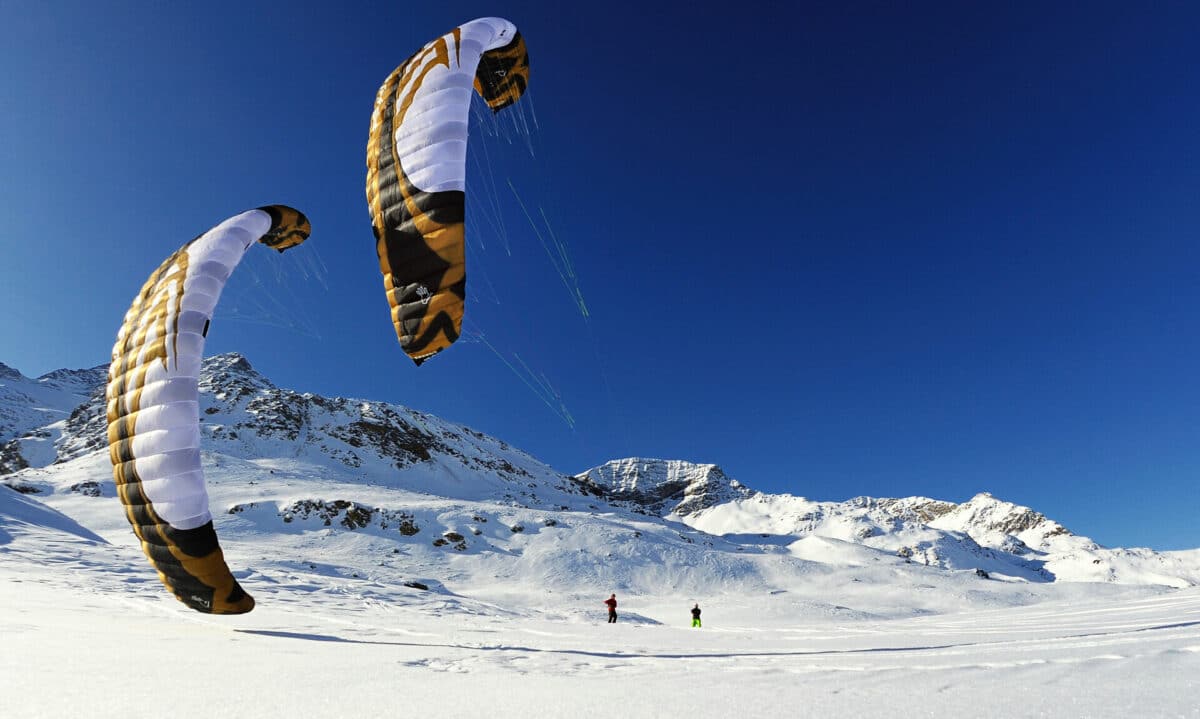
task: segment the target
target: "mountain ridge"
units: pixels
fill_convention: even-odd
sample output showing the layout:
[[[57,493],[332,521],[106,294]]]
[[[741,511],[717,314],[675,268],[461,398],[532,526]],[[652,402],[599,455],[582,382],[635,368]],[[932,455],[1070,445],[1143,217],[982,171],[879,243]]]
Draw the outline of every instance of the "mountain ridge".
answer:
[[[501,440],[401,405],[352,398],[328,397],[278,387],[236,352],[205,358],[200,379],[200,424],[209,482],[221,504],[212,511],[238,517],[262,532],[292,531],[299,526],[354,532],[433,531],[450,549],[476,555],[511,544],[532,525],[563,528],[576,524],[579,513],[598,518],[588,529],[611,537],[614,549],[638,567],[646,564],[628,542],[650,532],[665,545],[649,553],[687,564],[702,560],[698,550],[744,556],[777,554],[832,566],[849,561],[894,562],[1030,582],[1066,580],[1179,585],[1200,584],[1200,565],[1189,554],[1105,548],[1031,509],[980,492],[962,504],[924,497],[879,498],[857,497],[839,502],[759,492],[728,476],[718,465],[652,458],[620,458],[569,476]],[[107,423],[103,393],[103,366],[86,370],[57,370],[33,381],[18,373],[0,383],[0,408],[24,422],[0,448],[0,482],[29,494],[76,507],[75,497],[113,498],[115,492],[107,466]],[[246,488],[221,477],[229,471],[246,480]],[[458,509],[429,513],[421,505],[453,506]],[[399,505],[389,492],[412,498]],[[680,543],[694,546],[680,554],[673,546]],[[481,520],[501,521],[503,532]],[[307,491],[284,489],[301,484]]]

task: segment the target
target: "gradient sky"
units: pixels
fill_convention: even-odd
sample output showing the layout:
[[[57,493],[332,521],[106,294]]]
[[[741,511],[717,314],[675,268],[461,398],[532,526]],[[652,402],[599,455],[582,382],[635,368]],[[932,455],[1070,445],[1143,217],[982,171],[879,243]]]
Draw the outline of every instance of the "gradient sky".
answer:
[[[29,374],[106,363],[120,319],[148,274],[176,247],[228,216],[269,202],[291,204],[310,215],[313,238],[288,255],[252,250],[221,302],[207,352],[239,351],[279,385],[303,391],[397,402],[494,434],[570,474],[628,455],[713,462],[752,488],[825,500],[918,494],[960,502],[981,491],[1032,507],[1107,546],[1198,547],[1200,501],[1200,202],[1200,6],[1193,3],[1005,3],[997,5],[938,3],[727,3],[371,2],[121,2],[0,0],[0,360]],[[376,89],[387,74],[421,45],[467,19],[506,16],[524,32],[531,56],[530,94],[520,107],[533,131],[473,132],[468,190],[468,339],[418,369],[400,352],[388,317],[363,190],[367,128]],[[591,316],[584,319],[543,244],[553,234],[568,254]]]

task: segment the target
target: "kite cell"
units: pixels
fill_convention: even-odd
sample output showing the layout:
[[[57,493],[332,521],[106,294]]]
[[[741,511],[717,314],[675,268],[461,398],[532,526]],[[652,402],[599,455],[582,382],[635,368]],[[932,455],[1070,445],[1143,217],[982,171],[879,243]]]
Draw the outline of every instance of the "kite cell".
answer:
[[[238,614],[253,610],[254,600],[238,585],[226,564],[214,530],[200,458],[198,379],[209,322],[224,286],[246,251],[257,241],[281,252],[306,240],[311,230],[306,216],[290,207],[275,205],[245,212],[227,219],[177,250],[149,278],[127,312],[113,349],[106,394],[109,447],[116,487],[127,516],[144,550],[166,587],[187,606],[209,614]]]
[[[523,39],[512,22],[497,18],[481,18],[464,24],[424,46],[389,75],[378,91],[371,122],[368,146],[366,192],[376,240],[376,247],[392,318],[402,349],[418,364],[453,344],[461,333],[465,295],[464,203],[468,123],[472,89],[497,113],[518,101],[526,90],[530,63]]]

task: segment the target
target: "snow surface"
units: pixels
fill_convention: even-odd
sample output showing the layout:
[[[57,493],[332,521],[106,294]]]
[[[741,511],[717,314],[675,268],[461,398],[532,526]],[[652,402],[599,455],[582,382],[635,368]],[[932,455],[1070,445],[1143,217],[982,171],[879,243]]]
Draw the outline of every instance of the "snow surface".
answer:
[[[88,540],[59,522],[6,524],[0,538],[0,694],[5,718],[150,716],[161,708],[178,717],[339,717],[364,715],[654,717],[856,716],[864,713],[906,716],[1003,717],[1200,717],[1200,591],[1076,583],[1030,584],[992,582],[985,598],[976,594],[974,579],[928,569],[814,572],[803,585],[774,592],[745,592],[731,586],[711,594],[619,594],[622,617],[615,626],[604,623],[601,588],[589,593],[551,591],[537,574],[500,580],[472,573],[424,591],[403,586],[363,561],[359,578],[346,573],[349,554],[328,535],[312,541],[300,563],[288,538],[235,540],[223,525],[223,541],[240,576],[260,602],[255,612],[233,618],[193,613],[165,593],[131,540]],[[688,610],[695,599],[704,608],[704,629],[688,628]],[[6,512],[15,493],[0,487]],[[920,595],[938,596],[934,614]],[[889,607],[886,617],[860,607]]]
[[[919,497],[824,502],[754,492],[731,481],[713,465],[620,459],[617,470],[568,477],[499,440],[406,408],[360,400],[330,399],[278,389],[239,356],[210,357],[202,384],[205,468],[215,522],[226,559],[258,607],[247,616],[217,617],[191,612],[165,591],[138,546],[115,493],[103,432],[102,402],[84,386],[71,392],[87,405],[43,418],[61,425],[54,456],[39,456],[1,482],[0,506],[0,717],[122,716],[339,717],[360,715],[658,717],[856,716],[865,712],[934,717],[1200,717],[1200,552],[1105,549],[1031,510],[982,494],[960,505]],[[601,601],[617,593],[621,620],[608,626]],[[689,628],[692,603],[703,608],[703,629]]]

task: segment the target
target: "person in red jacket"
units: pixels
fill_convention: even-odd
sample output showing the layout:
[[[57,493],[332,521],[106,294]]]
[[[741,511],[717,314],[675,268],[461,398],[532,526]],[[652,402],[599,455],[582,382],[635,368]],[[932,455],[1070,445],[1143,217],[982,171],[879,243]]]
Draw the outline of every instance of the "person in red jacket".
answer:
[[[608,608],[608,623],[615,623],[617,618],[616,608],[617,606],[617,601],[614,592],[604,603]]]

